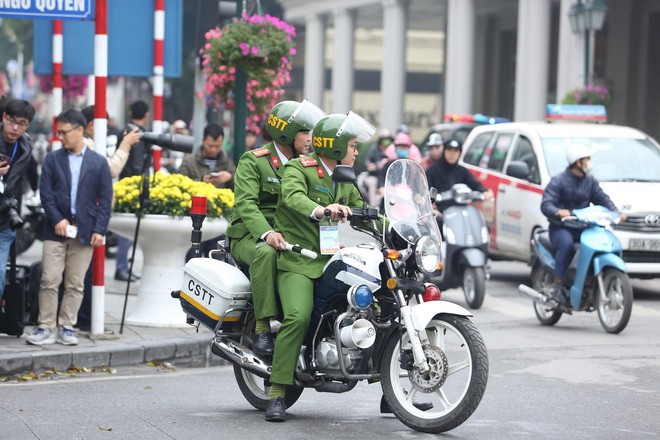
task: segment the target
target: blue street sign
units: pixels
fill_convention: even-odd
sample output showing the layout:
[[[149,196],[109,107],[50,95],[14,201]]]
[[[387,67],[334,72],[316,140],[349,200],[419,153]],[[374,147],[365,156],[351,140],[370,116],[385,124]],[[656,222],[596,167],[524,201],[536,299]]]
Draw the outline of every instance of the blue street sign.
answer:
[[[4,17],[22,19],[47,19],[51,20],[55,19],[66,20],[90,20],[94,18],[94,10],[95,0],[0,0],[0,17]]]

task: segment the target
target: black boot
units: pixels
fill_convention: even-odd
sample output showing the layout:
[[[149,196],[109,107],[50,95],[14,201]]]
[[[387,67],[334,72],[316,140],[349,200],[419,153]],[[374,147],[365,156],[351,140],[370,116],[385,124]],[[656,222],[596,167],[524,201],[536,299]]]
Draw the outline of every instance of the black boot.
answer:
[[[269,331],[268,331],[257,334],[253,342],[253,348],[256,353],[263,355],[272,355],[274,351],[274,343],[272,333]]]
[[[277,397],[277,398],[269,400],[267,408],[265,412],[265,417],[266,421],[277,422],[284,422],[286,419],[286,407],[283,397]]]

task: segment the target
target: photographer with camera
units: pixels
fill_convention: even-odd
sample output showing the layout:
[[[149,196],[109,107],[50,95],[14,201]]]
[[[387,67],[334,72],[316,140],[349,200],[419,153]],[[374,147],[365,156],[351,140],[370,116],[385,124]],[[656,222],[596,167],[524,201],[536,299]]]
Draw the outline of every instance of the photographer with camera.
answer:
[[[202,181],[213,184],[216,188],[228,188],[233,189],[234,183],[234,175],[236,168],[234,163],[223,150],[224,132],[223,128],[219,124],[211,123],[204,128],[202,145],[200,149],[194,153],[188,154],[184,157],[182,164],[179,168],[178,173],[187,176],[196,181]]]
[[[32,142],[29,136],[25,133],[35,115],[35,109],[27,100],[10,100],[5,106],[0,127],[1,134],[0,139],[0,300],[4,292],[6,273],[5,268],[8,260],[10,248],[16,236],[15,229],[20,228],[24,222],[20,216],[20,202],[23,187],[21,178],[26,175],[31,155]]]

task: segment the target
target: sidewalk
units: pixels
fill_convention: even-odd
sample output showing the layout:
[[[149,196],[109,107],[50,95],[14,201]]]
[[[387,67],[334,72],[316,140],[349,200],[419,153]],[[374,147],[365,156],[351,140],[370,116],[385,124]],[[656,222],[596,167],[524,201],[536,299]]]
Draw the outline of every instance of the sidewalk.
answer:
[[[88,335],[77,333],[79,340],[79,346],[64,346],[60,344],[37,346],[26,344],[26,338],[32,332],[33,326],[26,327],[24,334],[21,338],[0,334],[0,377],[33,371],[38,372],[46,370],[65,371],[71,367],[115,367],[120,365],[137,364],[153,361],[187,362],[193,359],[212,357],[214,365],[219,363],[220,359],[210,353],[209,344],[212,332],[201,326],[198,333],[194,327],[172,328],[160,328],[129,325],[124,325],[123,334],[119,334],[120,325],[124,303],[126,283],[114,280],[115,266],[115,259],[106,259],[105,270],[105,328],[114,332],[114,335],[103,335],[104,339],[90,339]],[[31,248],[19,257],[19,263],[27,264],[41,259],[41,242],[37,242]],[[132,282],[125,314],[129,315],[136,300],[136,293],[139,285]],[[137,251],[134,271],[139,274],[142,264],[140,251]],[[169,292],[162,293],[169,296]]]

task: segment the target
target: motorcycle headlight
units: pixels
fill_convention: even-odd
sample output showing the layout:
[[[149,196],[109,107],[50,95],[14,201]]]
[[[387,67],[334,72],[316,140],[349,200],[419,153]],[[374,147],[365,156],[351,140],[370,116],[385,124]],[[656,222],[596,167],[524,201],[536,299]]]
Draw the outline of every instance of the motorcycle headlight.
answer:
[[[417,242],[415,248],[415,256],[417,265],[422,272],[431,273],[435,271],[441,261],[441,252],[440,243],[428,236],[422,236]]]
[[[347,293],[347,299],[349,303],[354,309],[361,310],[368,309],[366,308],[370,307],[373,301],[373,293],[367,285],[363,284],[356,284],[351,286]]]
[[[453,230],[445,225],[443,225],[443,234],[445,239],[447,243],[451,244],[455,244],[456,242],[455,235],[453,232]]]
[[[485,226],[484,225],[481,229],[481,233],[482,243],[488,243],[489,241],[489,237],[488,228]]]

